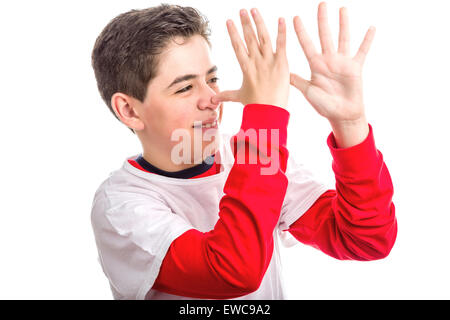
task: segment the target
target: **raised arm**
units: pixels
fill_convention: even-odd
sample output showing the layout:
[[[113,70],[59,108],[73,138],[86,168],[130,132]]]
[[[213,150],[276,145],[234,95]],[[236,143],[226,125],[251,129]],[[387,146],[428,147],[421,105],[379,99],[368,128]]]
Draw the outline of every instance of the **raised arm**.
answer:
[[[309,210],[290,226],[289,231],[300,241],[315,247],[337,259],[374,260],[386,257],[393,247],[397,233],[397,224],[394,205],[392,201],[393,185],[381,152],[376,149],[372,129],[365,116],[362,87],[362,67],[374,36],[375,31],[374,27],[369,28],[361,45],[355,56],[351,57],[349,47],[349,33],[347,8],[340,8],[339,46],[336,52],[327,20],[326,3],[320,3],[318,10],[318,20],[319,34],[322,51],[317,52],[299,17],[294,17],[294,25],[297,36],[311,69],[311,80],[306,80],[295,74],[291,74],[291,84],[298,88],[319,114],[329,120],[333,131],[327,140],[333,159],[333,169],[336,179],[336,190],[329,190],[320,197]]]
[[[301,242],[310,245],[335,258],[342,260],[372,260],[384,258],[389,254],[395,242],[397,233],[397,221],[395,215],[395,207],[392,199],[394,190],[391,178],[381,152],[376,148],[372,129],[369,125],[369,135],[364,141],[357,145],[347,148],[338,148],[333,133],[329,136],[327,142],[333,158],[333,169],[336,180],[336,190],[329,190],[319,197],[316,201],[298,220],[291,224],[288,230],[293,236]]]
[[[219,219],[213,230],[205,233],[193,229],[186,232],[173,241],[165,257],[153,289],[172,294],[200,298],[232,298],[248,294],[258,289],[272,256],[273,248],[273,233],[279,217],[287,186],[287,179],[285,175],[288,153],[286,148],[287,128],[289,114],[285,109],[289,84],[289,74],[285,53],[285,26],[283,21],[279,24],[277,44],[277,53],[273,53],[270,47],[270,41],[262,19],[256,11],[252,11],[259,37],[259,43],[256,38],[247,13],[244,9],[241,14],[247,50],[240,38],[232,21],[227,21],[228,31],[237,57],[243,72],[243,83],[240,90],[218,93],[214,102],[229,100],[238,101],[245,105],[240,133],[231,139],[235,161],[224,187],[224,195],[219,204]],[[279,130],[279,139],[264,141],[258,140],[259,135],[246,135],[247,130],[262,130]],[[279,164],[273,174],[263,174],[267,161],[266,146],[272,150],[269,159]],[[264,157],[265,166],[259,161],[252,163],[246,160],[242,163],[238,154],[248,151],[248,158]],[[278,78],[287,79],[281,83]]]

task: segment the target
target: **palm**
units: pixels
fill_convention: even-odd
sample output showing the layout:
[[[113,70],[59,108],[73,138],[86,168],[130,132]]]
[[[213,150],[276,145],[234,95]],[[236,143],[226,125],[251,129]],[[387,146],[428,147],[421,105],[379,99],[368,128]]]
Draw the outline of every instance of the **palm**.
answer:
[[[364,115],[362,87],[362,65],[373,35],[373,28],[369,30],[357,54],[353,58],[349,56],[348,25],[345,9],[341,9],[340,22],[339,49],[335,51],[327,23],[325,4],[320,4],[318,16],[319,24],[319,31],[322,48],[322,53],[317,53],[298,17],[294,18],[294,25],[301,45],[310,65],[312,79],[308,81],[295,74],[291,74],[291,83],[301,91],[317,112],[331,121],[350,120],[355,120]]]
[[[312,59],[311,64],[311,76],[310,85],[306,92],[305,97],[318,112],[323,116],[327,118],[337,117],[342,118],[352,118],[358,115],[352,113],[356,106],[354,105],[362,104],[362,94],[360,69],[358,65],[344,56],[337,55],[329,58],[321,56]]]

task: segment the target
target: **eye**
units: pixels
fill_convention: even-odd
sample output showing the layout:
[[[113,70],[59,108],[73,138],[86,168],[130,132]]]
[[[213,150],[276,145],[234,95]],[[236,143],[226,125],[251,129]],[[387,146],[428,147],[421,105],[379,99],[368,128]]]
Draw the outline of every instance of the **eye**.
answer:
[[[212,81],[214,83],[215,83],[220,79],[217,77],[215,77],[209,80]]]
[[[186,92],[193,87],[191,86],[193,85],[190,85],[176,92],[177,94],[180,93]]]
[[[176,92],[176,94],[177,94],[189,91],[192,87],[192,85],[190,85],[188,86],[183,88]],[[218,77],[214,77],[210,79],[209,82],[216,83],[219,79]]]

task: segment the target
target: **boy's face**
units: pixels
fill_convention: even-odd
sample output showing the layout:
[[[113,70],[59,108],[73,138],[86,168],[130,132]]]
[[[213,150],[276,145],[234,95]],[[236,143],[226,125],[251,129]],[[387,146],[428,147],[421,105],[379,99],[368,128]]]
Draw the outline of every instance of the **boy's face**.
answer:
[[[191,161],[198,161],[198,157],[193,156],[194,136],[201,136],[208,130],[209,134],[215,129],[217,133],[222,104],[212,104],[211,98],[219,92],[216,75],[216,69],[210,58],[210,49],[205,39],[198,34],[188,39],[176,38],[177,44],[171,41],[160,56],[157,75],[150,81],[147,91],[147,95],[143,103],[137,103],[136,107],[141,120],[144,124],[144,129],[138,133],[148,146],[158,150],[170,152],[173,147],[178,144],[181,139],[173,139],[172,135],[175,130],[191,136]],[[194,126],[200,122],[208,122],[213,121],[218,119],[216,129]],[[209,141],[202,141],[202,151],[209,145],[209,149],[214,138]]]

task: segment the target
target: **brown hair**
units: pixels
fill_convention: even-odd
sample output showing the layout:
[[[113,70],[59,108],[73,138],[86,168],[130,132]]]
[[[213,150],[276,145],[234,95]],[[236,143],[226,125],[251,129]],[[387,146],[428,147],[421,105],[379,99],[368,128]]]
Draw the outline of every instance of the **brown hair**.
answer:
[[[175,37],[180,36],[186,39],[194,35],[200,35],[211,45],[209,38],[210,34],[209,21],[197,10],[191,7],[183,7],[178,5],[160,4],[159,6],[138,10],[132,10],[119,15],[108,23],[96,40],[92,53],[92,66],[94,70],[98,88],[101,96],[112,113],[116,116],[111,105],[111,98],[114,93],[121,92],[137,99],[143,102],[145,98],[148,84],[157,75],[158,59],[166,46]]]

